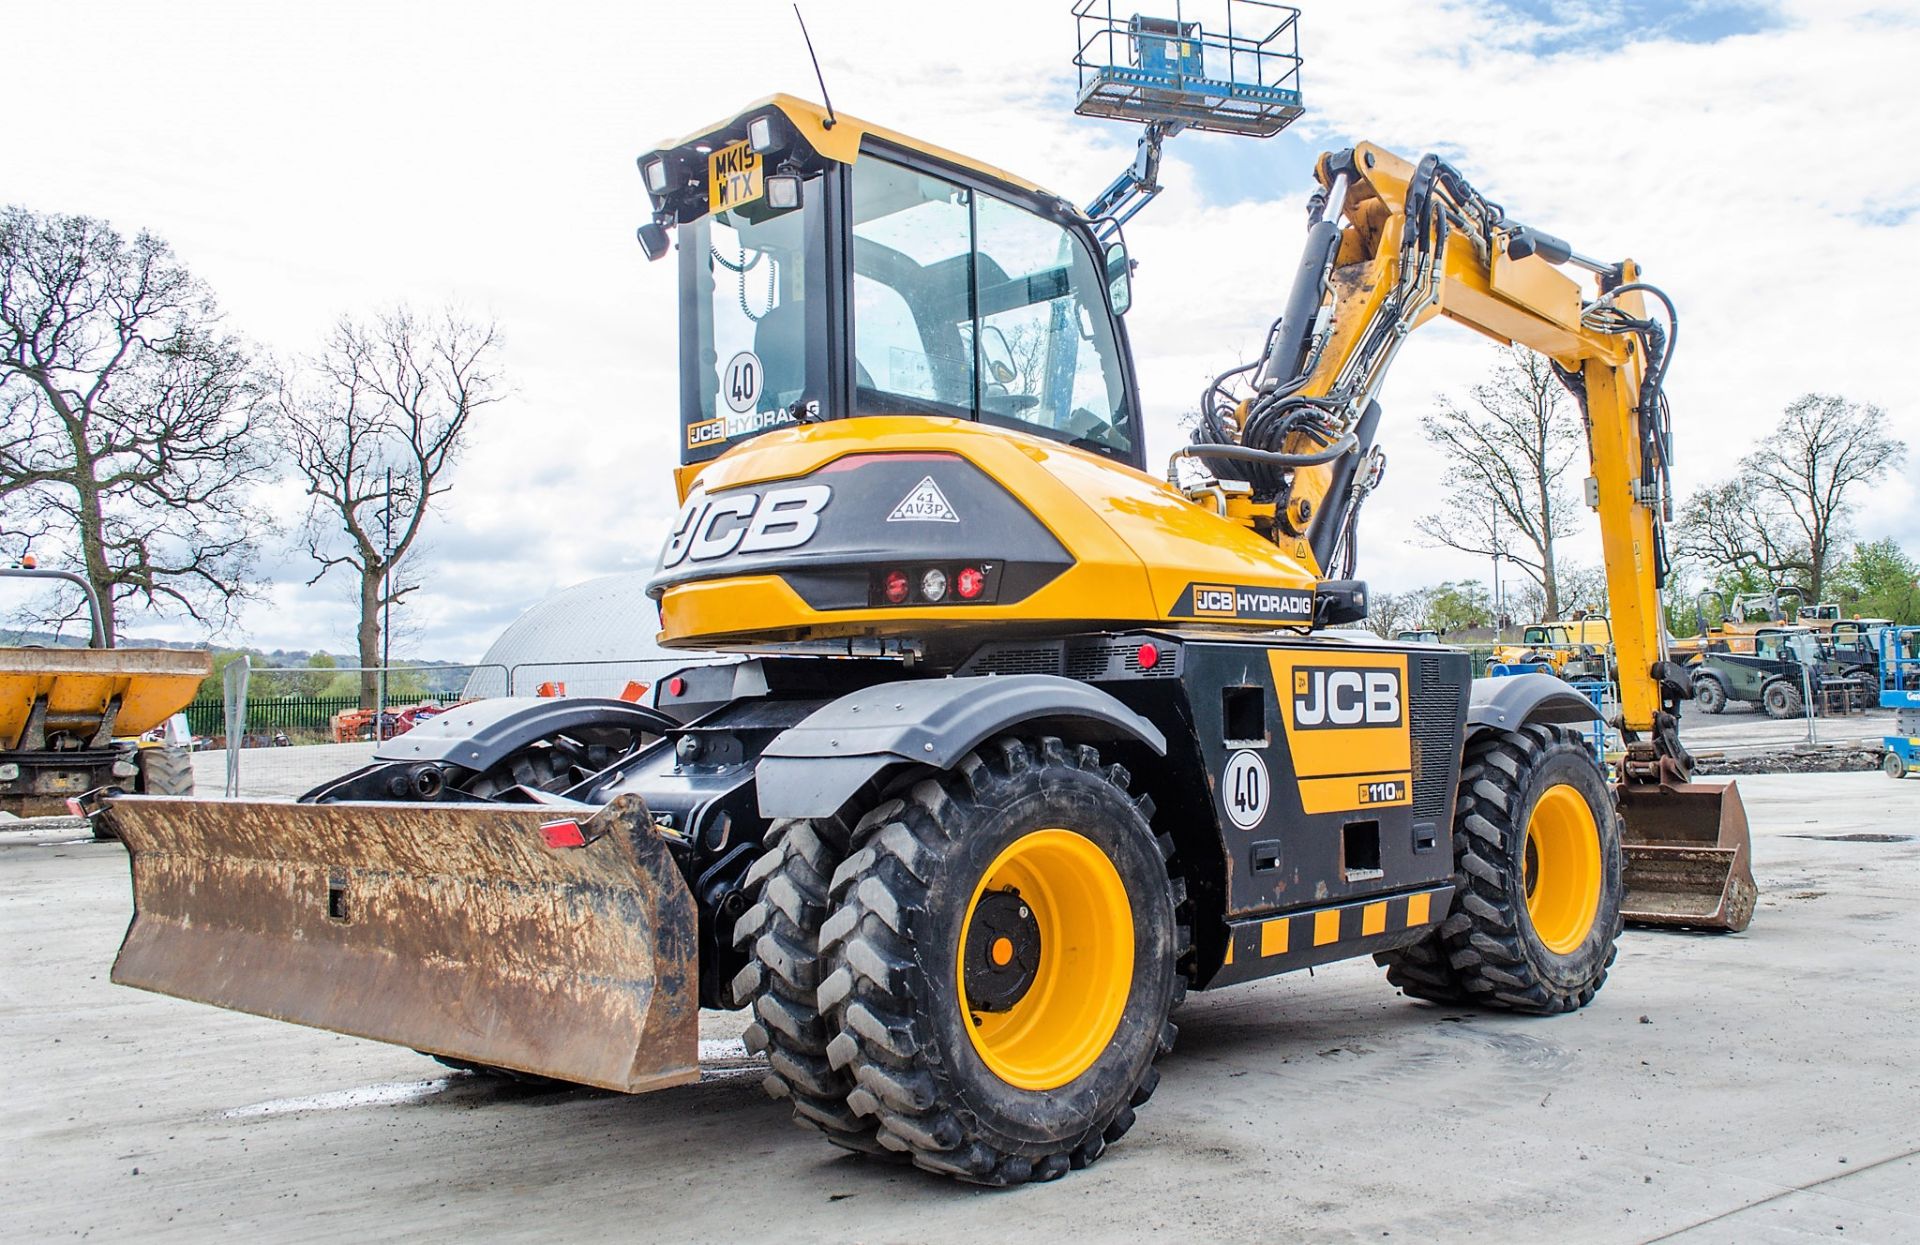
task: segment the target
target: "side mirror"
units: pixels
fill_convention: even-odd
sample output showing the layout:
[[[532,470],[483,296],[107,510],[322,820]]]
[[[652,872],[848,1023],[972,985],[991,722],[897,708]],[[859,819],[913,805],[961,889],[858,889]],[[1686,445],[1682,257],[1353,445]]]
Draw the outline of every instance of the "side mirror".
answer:
[[[1107,245],[1104,252],[1104,262],[1108,285],[1109,302],[1115,314],[1125,314],[1131,306],[1131,275],[1132,265],[1123,241],[1115,240]]]
[[[980,339],[982,362],[988,383],[1003,386],[1010,386],[1019,378],[1019,372],[1012,349],[1004,333],[996,326],[983,326]]]

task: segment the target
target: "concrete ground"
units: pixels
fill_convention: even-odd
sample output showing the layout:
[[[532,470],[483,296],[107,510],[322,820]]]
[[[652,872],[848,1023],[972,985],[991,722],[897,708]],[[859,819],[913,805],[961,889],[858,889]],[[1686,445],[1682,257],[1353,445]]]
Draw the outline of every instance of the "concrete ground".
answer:
[[[1697,755],[1743,756],[1758,752],[1800,748],[1809,744],[1809,724],[1806,718],[1774,720],[1757,706],[1728,706],[1721,714],[1711,715],[1698,711],[1689,703],[1682,703],[1681,735],[1688,749]],[[1822,748],[1862,744],[1876,748],[1895,728],[1895,711],[1873,708],[1860,712],[1814,718],[1811,743]]]
[[[707,1015],[702,1031],[718,1060],[701,1084],[641,1097],[520,1086],[451,1073],[407,1051],[111,986],[107,969],[130,912],[124,850],[49,828],[0,830],[0,1027],[8,1045],[0,1107],[0,1239],[203,1240],[216,1233],[264,1240],[483,1239],[839,1242],[1349,1239],[1624,1241],[1920,1241],[1920,1078],[1914,1074],[1920,1013],[1920,780],[1836,774],[1740,779],[1753,824],[1762,901],[1751,931],[1734,937],[1628,932],[1612,978],[1591,1007],[1570,1017],[1524,1019],[1409,1003],[1364,962],[1196,997],[1180,1014],[1181,1041],[1135,1130],[1094,1167],[1055,1184],[994,1193],[838,1153],[763,1096],[731,1015]],[[1837,839],[1849,833],[1907,836],[1892,842]]]

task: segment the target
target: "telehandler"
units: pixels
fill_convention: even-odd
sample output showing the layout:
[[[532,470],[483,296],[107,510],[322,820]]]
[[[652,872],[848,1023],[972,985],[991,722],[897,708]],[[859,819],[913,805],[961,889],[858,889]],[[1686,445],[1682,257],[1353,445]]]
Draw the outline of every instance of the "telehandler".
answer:
[[[1410,997],[1552,1015],[1585,1006],[1606,979],[1623,919],[1740,930],[1754,907],[1744,816],[1735,787],[1692,782],[1673,716],[1690,685],[1662,653],[1659,604],[1670,451],[1665,397],[1674,312],[1631,262],[1599,263],[1512,219],[1437,156],[1410,162],[1369,143],[1322,155],[1304,257],[1262,354],[1209,386],[1197,438],[1151,471],[1125,321],[1132,271],[1113,216],[1090,216],[1022,177],[797,99],[778,95],[639,159],[654,213],[640,240],[655,257],[677,248],[681,330],[679,507],[652,579],[665,644],[748,655],[661,678],[642,705],[587,698],[474,702],[381,746],[374,763],[289,803],[118,798],[106,811],[131,850],[136,912],[113,973],[124,984],[414,1047],[456,1065],[496,1067],[632,1092],[696,1079],[698,1008],[750,1007],[749,1045],[768,1054],[770,1088],[835,1143],[991,1185],[1050,1179],[1096,1160],[1153,1093],[1184,994],[1369,954]],[[1574,729],[1596,716],[1590,701],[1547,674],[1475,681],[1464,651],[1328,633],[1365,615],[1356,522],[1384,467],[1375,395],[1406,336],[1439,314],[1549,355],[1586,412],[1620,668],[1627,757],[1613,785]],[[1597,273],[1591,296],[1559,265]]]

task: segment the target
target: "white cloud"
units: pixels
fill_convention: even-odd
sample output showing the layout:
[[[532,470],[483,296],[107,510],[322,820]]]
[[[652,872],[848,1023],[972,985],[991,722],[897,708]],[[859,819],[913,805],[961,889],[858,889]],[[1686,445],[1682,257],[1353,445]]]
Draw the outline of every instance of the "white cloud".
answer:
[[[676,406],[673,265],[647,265],[631,237],[646,208],[632,156],[775,90],[818,94],[788,5],[764,0],[690,10],[659,5],[126,3],[0,6],[14,49],[85,49],[9,58],[11,101],[57,101],[0,168],[0,198],[153,228],[216,288],[235,325],[281,355],[307,350],[336,316],[401,299],[462,304],[500,317],[515,396],[487,414],[434,531],[428,586],[415,609],[432,655],[476,657],[511,614],[562,584],[650,563],[670,501]],[[1920,449],[1907,360],[1920,329],[1911,290],[1920,249],[1920,114],[1904,96],[1920,47],[1914,19],[1873,3],[1782,3],[1769,29],[1701,45],[1609,26],[1593,51],[1566,50],[1550,26],[1482,3],[1305,4],[1306,138],[1329,147],[1368,137],[1409,154],[1438,148],[1517,215],[1600,255],[1632,254],[1681,304],[1683,341],[1672,378],[1682,490],[1719,475],[1800,391],[1835,390],[1886,406],[1895,432]],[[939,8],[867,1],[807,6],[836,106],[1017,170],[1082,201],[1106,184],[1132,152],[1131,129],[1071,117],[1073,25],[1065,7],[1018,0]],[[1131,321],[1155,456],[1167,452],[1204,379],[1253,351],[1283,296],[1301,233],[1304,184],[1277,200],[1217,206],[1178,139],[1169,149],[1168,190],[1128,232],[1142,266]],[[1438,468],[1416,425],[1438,393],[1463,391],[1486,367],[1486,346],[1461,330],[1432,329],[1405,352],[1384,398],[1392,474],[1369,510],[1362,572],[1386,589],[1486,571],[1481,563],[1413,545],[1412,519],[1435,506]],[[349,645],[353,615],[343,590],[307,589],[295,562],[267,606],[248,613],[248,631],[267,646]],[[1912,466],[1863,505],[1859,528],[1920,546],[1920,502]],[[1246,143],[1245,161],[1279,160],[1280,146]],[[1601,5],[1564,11],[1583,30]]]

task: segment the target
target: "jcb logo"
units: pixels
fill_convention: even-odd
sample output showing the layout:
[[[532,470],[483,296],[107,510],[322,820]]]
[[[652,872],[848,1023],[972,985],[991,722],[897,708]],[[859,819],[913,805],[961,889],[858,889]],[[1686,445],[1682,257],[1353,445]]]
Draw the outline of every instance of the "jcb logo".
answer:
[[[696,449],[706,445],[721,442],[727,439],[725,419],[716,418],[687,425],[687,449]]]
[[[1403,699],[1400,673],[1396,670],[1313,667],[1301,667],[1294,670],[1293,720],[1299,728],[1395,727],[1401,725]]]
[[[677,516],[661,558],[661,570],[669,570],[688,560],[704,563],[738,553],[770,552],[798,547],[810,540],[819,528],[819,517],[833,495],[826,485],[801,485],[771,489],[762,496],[743,492],[715,499],[695,491]]]
[[[1193,589],[1193,612],[1197,615],[1233,617],[1238,614],[1236,589],[1230,586],[1195,585]]]

